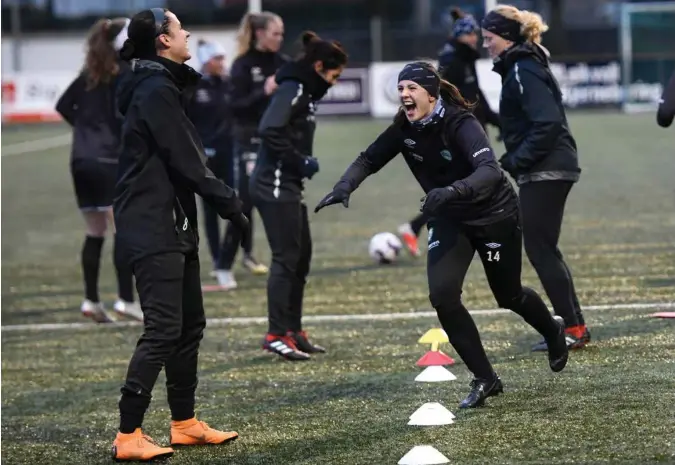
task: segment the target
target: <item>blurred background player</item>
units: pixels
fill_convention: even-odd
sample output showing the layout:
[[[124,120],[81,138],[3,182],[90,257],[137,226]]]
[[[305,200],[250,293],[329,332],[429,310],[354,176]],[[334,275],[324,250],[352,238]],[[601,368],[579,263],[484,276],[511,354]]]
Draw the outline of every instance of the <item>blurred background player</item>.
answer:
[[[303,201],[304,180],[312,178],[319,170],[318,161],[314,157],[315,105],[337,81],[347,61],[347,54],[339,43],[322,39],[312,32],[305,32],[302,36],[303,51],[295,61],[285,64],[277,73],[276,79],[279,86],[261,120],[259,130],[262,141],[259,160],[251,178],[251,195],[262,218],[272,255],[272,260],[267,290],[269,329],[263,343],[264,349],[290,360],[309,360],[309,354],[325,352],[324,348],[311,343],[302,327],[302,314],[305,282],[310,268],[312,247],[307,208]]]
[[[550,368],[555,372],[561,371],[567,363],[568,353],[562,324],[555,320],[538,294],[521,284],[522,242],[517,194],[498,165],[486,134],[471,112],[471,107],[454,86],[443,80],[431,64],[416,62],[405,66],[398,76],[398,90],[401,107],[392,124],[353,162],[329,194],[316,207],[315,212],[326,206],[341,203],[347,208],[350,195],[369,176],[376,173],[400,153],[425,193],[421,210],[430,218],[427,263],[429,299],[453,347],[474,376],[469,394],[460,404],[460,408],[473,408],[482,405],[486,398],[502,393],[503,387],[486,354],[475,323],[461,300],[463,282],[476,251],[480,257],[492,292],[499,306],[514,311],[550,342],[548,355]]]
[[[590,333],[586,327],[574,286],[572,275],[558,247],[566,200],[571,189],[580,176],[576,143],[570,131],[562,101],[562,94],[556,80],[549,67],[548,53],[540,44],[542,35],[548,28],[537,13],[519,10],[513,6],[501,5],[487,14],[482,23],[484,44],[494,62],[494,71],[502,76],[502,88],[500,102],[500,114],[502,134],[507,152],[500,159],[501,166],[518,182],[522,216],[524,244],[528,258],[535,269],[556,313],[564,319],[568,346],[572,349],[581,348],[590,341]],[[534,351],[546,351],[546,341],[533,346]]]
[[[232,87],[231,103],[233,119],[234,159],[233,167],[234,179],[233,184],[244,204],[244,212],[251,221],[250,236],[241,241],[235,228],[228,227],[219,262],[220,268],[216,273],[220,286],[229,289],[234,288],[238,285],[231,270],[240,242],[244,247],[243,265],[255,274],[264,274],[268,272],[267,267],[256,260],[252,255],[253,241],[253,206],[249,193],[249,178],[255,166],[260,144],[257,127],[273,93],[277,87],[274,75],[284,61],[280,49],[283,41],[284,27],[282,19],[278,15],[268,12],[247,13],[242,19],[237,36],[238,51],[230,71]]]
[[[465,14],[460,8],[452,8],[449,13],[453,21],[450,34],[447,41],[439,54],[439,73],[444,80],[455,86],[466,99],[475,103],[472,111],[487,133],[487,125],[491,124],[500,130],[499,115],[492,110],[484,94],[480,88],[476,68],[476,62],[481,56],[478,48],[480,27],[472,16]],[[423,214],[419,214],[409,222],[399,226],[398,232],[412,255],[417,257],[421,254],[418,244],[418,237],[422,229],[429,219]]]
[[[671,76],[668,83],[663,92],[663,94],[659,102],[657,113],[657,122],[660,126],[665,128],[670,126],[675,118],[675,71]]]
[[[233,167],[231,127],[231,110],[230,106],[231,90],[230,81],[226,73],[224,48],[218,43],[201,40],[198,45],[197,57],[202,66],[201,70],[202,78],[199,82],[188,110],[188,115],[195,126],[201,138],[207,158],[207,167],[220,179],[229,185],[233,185]],[[230,267],[221,263],[225,250],[225,236],[221,246],[220,217],[207,201],[203,201],[204,227],[213,264],[214,271]]]
[[[98,284],[103,244],[108,229],[115,230],[112,209],[115,182],[117,178],[118,154],[122,121],[118,116],[115,104],[115,87],[126,65],[118,60],[117,53],[126,39],[129,20],[125,18],[100,19],[89,31],[84,68],[56,103],[56,110],[73,129],[70,169],[78,205],[83,215],[87,228],[85,240],[81,252],[81,263],[85,287],[85,299],[81,307],[82,314],[98,322],[108,322],[113,321],[100,300]],[[134,300],[132,271],[115,240],[113,253],[118,285],[118,298],[113,307],[118,314],[141,320],[144,316]]]

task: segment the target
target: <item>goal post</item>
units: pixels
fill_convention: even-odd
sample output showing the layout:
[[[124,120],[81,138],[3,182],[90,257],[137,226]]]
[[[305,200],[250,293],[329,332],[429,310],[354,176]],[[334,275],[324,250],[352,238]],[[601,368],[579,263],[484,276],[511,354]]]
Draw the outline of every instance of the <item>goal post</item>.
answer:
[[[624,112],[654,111],[657,106],[663,87],[675,69],[675,51],[672,46],[675,41],[675,1],[670,2],[622,3],[621,8],[619,35],[622,73],[622,99],[621,104]]]

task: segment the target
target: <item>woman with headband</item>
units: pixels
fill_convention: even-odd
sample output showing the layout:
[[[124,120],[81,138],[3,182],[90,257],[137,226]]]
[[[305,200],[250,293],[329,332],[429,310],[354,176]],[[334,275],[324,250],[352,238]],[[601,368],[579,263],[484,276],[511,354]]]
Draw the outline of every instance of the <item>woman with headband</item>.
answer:
[[[405,66],[398,76],[398,89],[401,107],[392,124],[354,161],[328,195],[315,207],[316,212],[326,206],[341,203],[347,208],[351,194],[369,176],[376,173],[400,153],[426,195],[422,199],[421,211],[429,216],[427,271],[430,301],[454,349],[474,376],[469,394],[460,404],[460,408],[473,408],[482,405],[488,397],[502,393],[503,387],[486,354],[475,323],[461,301],[463,282],[476,250],[480,256],[490,287],[499,306],[514,311],[543,336],[548,343],[549,366],[553,372],[561,371],[567,363],[568,353],[562,324],[553,317],[538,294],[521,284],[521,265],[522,247],[519,210],[516,193],[499,167],[485,132],[471,111],[471,107],[454,86],[441,79],[434,67],[424,62],[415,62]]]

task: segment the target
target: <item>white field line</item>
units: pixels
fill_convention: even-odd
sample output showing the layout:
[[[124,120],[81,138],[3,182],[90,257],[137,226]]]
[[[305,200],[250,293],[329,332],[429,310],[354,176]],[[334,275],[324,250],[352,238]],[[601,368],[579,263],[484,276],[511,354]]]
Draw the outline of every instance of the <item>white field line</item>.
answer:
[[[0,152],[2,156],[9,156],[18,155],[66,146],[70,144],[72,139],[72,135],[69,133],[46,138],[31,140],[8,145],[0,148]]]
[[[313,315],[303,316],[304,323],[374,320],[386,321],[406,319],[427,318],[436,317],[436,311],[419,311],[417,312],[383,313],[379,314]],[[61,323],[27,324],[5,325],[1,326],[2,332],[31,331],[49,331],[72,330],[100,328],[118,328],[136,326],[140,326],[139,322],[124,321],[106,324],[86,323]],[[583,307],[583,311],[597,311],[626,309],[643,310],[647,309],[662,310],[675,310],[675,302],[662,302],[658,303],[640,303],[597,305]],[[207,319],[207,326],[246,325],[267,324],[267,317],[233,317],[231,318],[213,318]],[[509,310],[503,309],[471,310],[471,315],[497,315],[513,313]]]

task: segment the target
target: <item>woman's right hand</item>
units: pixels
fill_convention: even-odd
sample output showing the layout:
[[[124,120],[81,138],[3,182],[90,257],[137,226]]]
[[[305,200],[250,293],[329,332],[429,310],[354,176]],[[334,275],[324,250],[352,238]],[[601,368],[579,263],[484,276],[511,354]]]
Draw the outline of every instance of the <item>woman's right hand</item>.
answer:
[[[264,91],[266,95],[271,95],[276,90],[278,86],[275,79],[275,75],[270,75],[266,80],[264,84]]]

